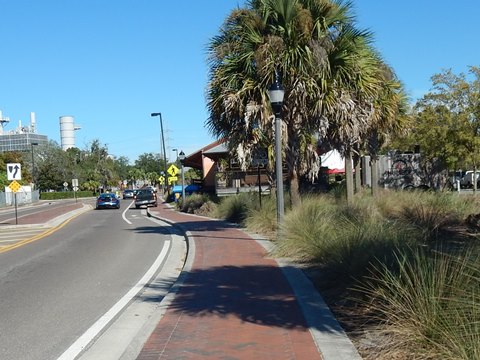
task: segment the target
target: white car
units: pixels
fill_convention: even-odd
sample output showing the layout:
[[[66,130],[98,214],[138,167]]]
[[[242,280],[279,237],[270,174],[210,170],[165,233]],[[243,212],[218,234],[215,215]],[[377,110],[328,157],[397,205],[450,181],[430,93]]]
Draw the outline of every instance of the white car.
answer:
[[[480,188],[480,183],[479,179],[480,175],[480,171],[476,171],[475,175],[473,170],[471,171],[466,171],[465,175],[463,177],[460,181],[460,183],[461,187],[466,188],[473,188],[475,180],[477,183],[477,188]]]

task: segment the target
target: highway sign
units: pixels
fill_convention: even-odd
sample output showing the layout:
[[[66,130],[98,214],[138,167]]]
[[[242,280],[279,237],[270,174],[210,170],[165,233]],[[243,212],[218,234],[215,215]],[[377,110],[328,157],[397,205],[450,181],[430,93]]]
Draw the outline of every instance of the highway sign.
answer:
[[[180,171],[173,163],[167,170],[168,174],[169,174],[173,177],[175,177]]]
[[[8,187],[12,190],[12,192],[16,193],[17,192],[21,189],[21,186],[17,181],[13,180],[9,185]]]
[[[16,180],[21,180],[21,164],[19,163],[7,163],[7,180],[11,180],[9,181]]]

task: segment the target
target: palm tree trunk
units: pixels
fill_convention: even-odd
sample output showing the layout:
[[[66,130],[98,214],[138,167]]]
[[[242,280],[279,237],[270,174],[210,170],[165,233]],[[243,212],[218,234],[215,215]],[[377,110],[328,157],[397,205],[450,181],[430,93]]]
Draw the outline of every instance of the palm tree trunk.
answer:
[[[347,204],[352,204],[353,202],[354,189],[353,188],[354,186],[352,166],[352,154],[351,150],[346,151],[345,162],[345,168],[346,180],[347,200]]]
[[[290,202],[292,207],[295,207],[301,205],[301,198],[299,190],[299,182],[298,175],[295,169],[294,168],[290,175],[290,185],[289,189],[290,195]]]
[[[355,169],[354,180],[355,178],[355,193],[356,193],[360,192],[362,184],[361,181],[361,158],[356,156],[354,159]]]
[[[379,192],[378,177],[378,160],[376,156],[372,156],[374,157],[371,157],[371,184],[372,196],[374,197],[378,197]]]

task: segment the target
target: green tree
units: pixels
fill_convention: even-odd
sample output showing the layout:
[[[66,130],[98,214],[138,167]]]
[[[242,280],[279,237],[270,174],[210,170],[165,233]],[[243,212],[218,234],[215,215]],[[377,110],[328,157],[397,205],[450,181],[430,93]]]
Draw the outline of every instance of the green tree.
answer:
[[[48,159],[40,164],[38,168],[37,183],[38,188],[42,191],[54,190],[57,191],[63,188],[62,184],[66,181],[63,174],[62,169],[58,162]]]
[[[379,60],[379,64],[377,76],[379,83],[376,94],[373,98],[373,102],[374,111],[364,139],[367,151],[371,158],[371,174],[372,192],[373,196],[378,196],[378,168],[377,170],[378,156],[383,146],[394,136],[402,135],[409,120],[407,114],[407,98],[399,81],[391,68]],[[360,176],[360,171],[357,171],[355,175]]]
[[[99,181],[103,189],[106,189],[112,186],[117,186],[120,180],[120,179],[114,168],[114,160],[108,153],[108,149],[106,145],[102,146],[99,139],[97,139],[92,141],[89,148],[85,153],[82,165],[86,171],[86,180]]]
[[[430,92],[424,95],[422,99],[418,100],[412,112],[412,120],[409,131],[406,135],[398,139],[393,145],[402,150],[410,150],[416,145],[420,146],[424,158],[428,160],[439,159],[451,170],[468,167],[478,168],[480,159],[479,149],[480,143],[480,68],[471,66],[467,75],[463,73],[455,74],[449,69],[432,76],[432,88]]]
[[[165,169],[165,163],[163,159],[161,159],[159,154],[148,153],[144,153],[139,156],[137,160],[135,160],[135,167],[145,173],[150,173],[154,172],[159,174],[160,169]]]
[[[91,191],[95,194],[98,192],[101,185],[100,182],[94,181],[95,180],[90,180],[81,184],[81,186],[82,190],[86,190]]]
[[[318,173],[317,137],[323,144],[337,148],[348,155],[353,145],[359,141],[362,128],[366,127],[372,112],[372,100],[378,86],[375,74],[378,63],[369,46],[369,33],[355,28],[350,3],[322,0],[253,0],[248,3],[248,8],[233,11],[221,29],[220,34],[212,39],[209,47],[210,63],[210,76],[208,88],[208,106],[210,114],[206,124],[215,136],[229,139],[229,148],[245,168],[250,161],[252,153],[256,147],[268,147],[271,158],[273,151],[273,118],[266,89],[274,82],[276,72],[281,73],[285,94],[282,116],[283,122],[283,146],[292,202],[297,205],[300,201],[299,190],[299,176],[306,175],[312,180]]]
[[[128,180],[130,184],[135,185],[136,185],[137,181],[140,180],[144,180],[146,176],[144,171],[134,167],[135,168],[131,168],[128,172]]]
[[[129,163],[129,162],[128,158],[124,156],[117,157],[119,158],[114,157],[114,169],[118,176],[122,181],[124,180],[128,180],[128,172],[132,167]]]

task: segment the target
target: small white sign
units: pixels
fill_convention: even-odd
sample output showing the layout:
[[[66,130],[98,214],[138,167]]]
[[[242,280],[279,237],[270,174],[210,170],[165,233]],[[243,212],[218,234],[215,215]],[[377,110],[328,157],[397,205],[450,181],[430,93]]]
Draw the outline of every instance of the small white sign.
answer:
[[[21,180],[21,164],[19,163],[7,163],[7,180],[13,181],[14,180]]]
[[[74,178],[76,179],[72,179],[72,185],[73,187],[77,187],[79,186],[78,183],[78,179]]]

